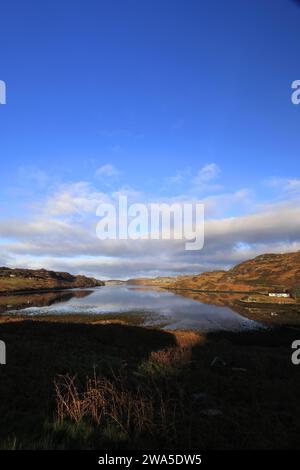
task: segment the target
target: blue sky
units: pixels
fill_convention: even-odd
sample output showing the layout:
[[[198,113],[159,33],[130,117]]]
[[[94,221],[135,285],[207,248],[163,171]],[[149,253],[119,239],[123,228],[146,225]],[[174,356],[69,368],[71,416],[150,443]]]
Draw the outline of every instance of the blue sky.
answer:
[[[0,145],[1,167],[0,206],[1,262],[8,265],[43,266],[106,276],[124,276],[132,254],[124,249],[124,256],[98,246],[93,238],[94,203],[122,191],[141,201],[189,198],[205,200],[208,206],[207,218],[224,225],[234,216],[240,224],[244,217],[259,217],[261,213],[273,214],[271,226],[273,237],[259,235],[262,226],[252,225],[250,237],[237,232],[228,246],[222,231],[218,245],[210,248],[191,261],[188,255],[166,250],[164,246],[153,248],[156,257],[167,260],[155,267],[142,261],[148,253],[153,258],[152,248],[144,247],[144,252],[128,270],[128,274],[147,275],[192,272],[226,266],[266,250],[282,251],[298,248],[298,226],[283,234],[275,223],[283,207],[293,210],[298,208],[300,187],[299,174],[299,146],[300,107],[291,104],[291,82],[300,78],[300,5],[291,0],[239,0],[203,2],[190,0],[122,0],[25,2],[12,0],[1,4],[1,52],[0,79],[7,83],[7,104],[0,107]],[[77,206],[60,212],[55,205],[61,208],[67,197]],[[53,250],[59,240],[68,247],[62,254]],[[77,244],[68,231],[76,229]],[[65,232],[57,227],[58,222],[66,224]],[[286,224],[295,223],[294,211]],[[122,273],[116,268],[123,264]]]

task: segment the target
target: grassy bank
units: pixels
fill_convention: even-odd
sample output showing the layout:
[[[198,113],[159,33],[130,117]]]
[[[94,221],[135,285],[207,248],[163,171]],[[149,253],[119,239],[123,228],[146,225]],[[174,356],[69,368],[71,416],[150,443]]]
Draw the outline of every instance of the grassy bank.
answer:
[[[7,344],[7,365],[0,367],[0,415],[1,423],[0,436],[1,448],[59,448],[149,448],[300,448],[300,405],[298,401],[298,392],[300,388],[300,368],[291,364],[291,341],[300,338],[300,330],[282,327],[268,330],[237,333],[219,333],[202,335],[192,332],[170,332],[128,324],[132,320],[123,318],[120,324],[116,317],[113,323],[98,323],[62,316],[27,320],[21,317],[3,317],[0,326],[0,337]]]

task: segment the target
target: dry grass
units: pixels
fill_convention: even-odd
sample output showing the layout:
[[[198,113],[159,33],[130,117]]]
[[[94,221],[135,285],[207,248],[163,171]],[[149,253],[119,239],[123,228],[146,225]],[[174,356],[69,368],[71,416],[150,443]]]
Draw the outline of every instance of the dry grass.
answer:
[[[178,440],[178,424],[189,419],[188,411],[182,399],[184,392],[181,385],[172,381],[191,361],[193,347],[200,342],[201,337],[193,332],[175,332],[177,345],[153,351],[149,354],[148,358],[140,363],[134,375],[138,379],[134,381],[123,374],[111,374],[111,378],[101,377],[95,373],[82,384],[77,380],[76,376],[62,375],[55,380],[56,414],[57,421],[61,427],[67,422],[73,423],[80,427],[84,421],[90,423],[97,431],[101,439],[110,429],[110,441],[118,441],[122,435],[122,441],[135,446],[146,440],[153,442],[160,436],[160,442],[165,441],[169,446]],[[164,381],[163,387],[160,380]],[[188,433],[183,439],[188,438]]]
[[[188,348],[190,349],[200,343],[202,343],[205,341],[205,337],[202,335],[193,331],[174,331],[173,334],[175,335],[178,346],[182,348]]]
[[[122,436],[122,441],[127,442],[133,445],[146,439],[154,442],[157,436],[163,436],[163,440],[170,443],[174,440],[176,433],[176,421],[180,412],[177,401],[172,398],[168,393],[164,393],[156,387],[151,388],[146,385],[135,387],[128,383],[126,377],[120,375],[112,380],[95,375],[88,379],[82,388],[76,378],[69,375],[61,376],[55,380],[56,410],[57,421],[61,425],[67,422],[75,423],[79,425],[85,422],[91,423],[98,433],[100,442],[110,429],[110,441],[118,441]]]
[[[173,333],[176,339],[176,345],[151,352],[148,359],[140,364],[138,370],[137,375],[144,376],[148,376],[152,378],[166,378],[179,375],[185,366],[186,366],[190,363],[192,356],[192,348],[205,339],[197,333],[189,331],[175,331]]]
[[[298,336],[295,329],[282,327],[268,330],[239,333],[222,332],[199,335],[193,332],[173,332],[116,324],[88,324],[84,318],[75,319],[73,324],[56,318],[52,320],[0,323],[0,336],[9,346],[9,362],[1,371],[0,389],[1,393],[0,412],[1,422],[0,449],[162,449],[284,449],[299,448],[300,422],[300,409],[298,395],[300,379],[299,368],[291,364],[291,342]],[[217,356],[221,358],[225,365],[211,366]]]

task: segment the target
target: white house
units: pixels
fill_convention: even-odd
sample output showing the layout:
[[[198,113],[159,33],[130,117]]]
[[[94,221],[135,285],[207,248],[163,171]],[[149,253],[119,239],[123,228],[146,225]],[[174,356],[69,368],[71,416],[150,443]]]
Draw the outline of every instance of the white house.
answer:
[[[290,297],[290,293],[284,292],[269,292],[269,296],[271,297],[288,298]]]

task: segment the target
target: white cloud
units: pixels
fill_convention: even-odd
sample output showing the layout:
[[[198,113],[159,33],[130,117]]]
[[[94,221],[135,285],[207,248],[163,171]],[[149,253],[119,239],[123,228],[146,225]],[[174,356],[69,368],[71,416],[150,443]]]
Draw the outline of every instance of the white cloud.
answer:
[[[205,193],[211,192],[218,191],[222,189],[222,185],[214,183],[214,180],[216,180],[220,174],[221,171],[218,165],[214,163],[210,163],[202,167],[198,172],[196,176],[192,178],[191,183],[193,191],[197,191],[199,193]]]
[[[111,164],[105,164],[97,169],[96,172],[96,177],[102,179],[106,178],[110,178],[115,177],[119,175],[119,172],[115,166]]]
[[[180,185],[186,185],[186,193],[193,193],[202,194],[216,192],[222,189],[222,185],[215,183],[215,180],[220,176],[221,171],[218,165],[214,163],[210,163],[205,165],[196,172],[196,174],[189,168],[179,171],[175,174],[168,177],[165,181],[169,184]]]
[[[151,202],[189,202],[198,200],[195,193],[186,191],[184,195],[173,197],[154,199],[128,186],[122,186],[118,189],[103,192],[87,181],[79,181],[58,186],[55,191],[43,201],[38,202],[30,218],[26,221],[19,218],[0,220],[0,261],[11,266],[43,267],[83,273],[101,278],[106,277],[123,278],[137,276],[173,275],[181,273],[193,273],[213,269],[226,268],[236,263],[265,252],[293,251],[300,249],[300,213],[296,191],[287,189],[285,200],[275,204],[271,202],[261,205],[257,204],[253,193],[247,189],[206,195],[202,200],[205,205],[206,216],[204,249],[198,252],[189,252],[184,250],[184,241],[176,240],[110,240],[100,241],[96,236],[96,209],[101,202],[116,202],[119,195],[127,195],[129,202],[143,202],[147,204]],[[216,164],[209,164],[200,169],[196,176],[192,176],[190,169],[178,174],[189,184],[196,178],[198,183],[211,188],[221,171]],[[277,188],[281,184],[288,188],[298,188],[298,179],[278,180]],[[104,165],[100,174],[110,174],[113,170]],[[230,213],[241,214],[235,217],[225,217]]]
[[[106,193],[100,192],[89,183],[84,181],[81,181],[73,183],[65,184],[60,186],[55,193],[46,200],[43,205],[44,206],[43,213],[52,217],[76,214],[82,216],[87,213],[95,213],[96,210],[99,204],[104,202],[108,202],[109,198]]]
[[[270,187],[284,192],[298,194],[300,193],[300,179],[296,178],[283,178],[273,177],[266,180],[265,184]]]
[[[200,183],[205,183],[210,181],[216,178],[220,173],[220,168],[215,163],[211,163],[206,165],[200,169],[197,175],[194,179],[195,182]]]
[[[181,171],[177,171],[177,173],[166,178],[166,182],[169,184],[174,184],[176,185],[184,183],[189,181],[191,177],[191,171],[188,167],[187,169]]]
[[[6,260],[11,265],[42,266],[76,272],[76,270],[101,277],[123,277],[179,274],[183,272],[192,273],[213,269],[226,268],[236,263],[265,252],[293,251],[300,249],[300,210],[292,204],[275,205],[267,211],[243,216],[207,220],[205,227],[205,242],[203,251],[190,253],[184,250],[184,241],[174,240],[109,240],[101,241],[97,239],[95,229],[96,219],[83,222],[78,219],[70,220],[61,220],[46,218],[25,223],[9,220],[0,222],[0,232],[4,240],[0,246],[0,259]]]

